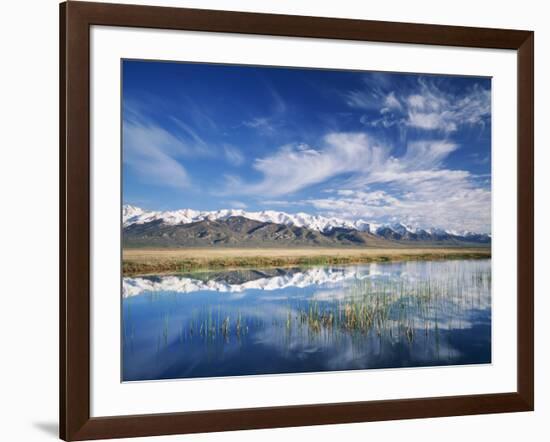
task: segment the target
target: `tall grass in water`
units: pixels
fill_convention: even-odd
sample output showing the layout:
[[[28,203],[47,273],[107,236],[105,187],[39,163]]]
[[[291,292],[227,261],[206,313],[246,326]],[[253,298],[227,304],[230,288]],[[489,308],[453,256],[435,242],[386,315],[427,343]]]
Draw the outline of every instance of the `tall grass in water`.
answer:
[[[284,309],[276,309],[272,317],[264,319],[269,307],[262,311],[262,304],[256,305],[258,312],[247,311],[248,315],[220,305],[213,307],[204,307],[196,311],[186,323],[178,325],[179,339],[184,342],[189,339],[201,339],[206,343],[228,343],[242,340],[252,331],[257,331],[271,327],[280,330],[281,337],[290,343],[293,337],[302,337],[330,339],[339,339],[345,336],[359,337],[370,334],[395,343],[411,344],[420,337],[424,339],[435,339],[436,346],[442,330],[468,327],[466,311],[490,308],[491,267],[473,264],[466,269],[457,261],[438,266],[423,273],[406,272],[407,267],[403,266],[399,273],[357,279],[343,287],[341,296],[321,300],[311,297],[304,299],[291,294]],[[165,318],[161,340],[166,343],[169,329],[169,318]]]

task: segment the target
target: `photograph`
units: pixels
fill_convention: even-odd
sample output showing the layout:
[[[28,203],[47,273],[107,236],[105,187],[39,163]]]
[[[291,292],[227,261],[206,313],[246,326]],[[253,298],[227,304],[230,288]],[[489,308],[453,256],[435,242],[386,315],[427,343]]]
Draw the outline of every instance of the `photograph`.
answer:
[[[548,432],[550,417],[550,360],[549,281],[546,268],[550,220],[550,131],[545,128],[546,98],[550,96],[550,29],[544,3],[529,0],[509,9],[496,2],[467,1],[454,8],[435,0],[382,2],[285,0],[32,0],[5,3],[3,91],[2,217],[3,291],[1,390],[5,412],[0,431],[0,442],[135,440],[194,442],[352,442],[366,439],[415,442],[538,441]]]
[[[478,364],[491,364],[491,78],[423,73],[376,72],[269,66],[254,66],[122,59],[121,119],[122,179],[121,218],[122,242],[121,323],[122,381],[135,381]]]

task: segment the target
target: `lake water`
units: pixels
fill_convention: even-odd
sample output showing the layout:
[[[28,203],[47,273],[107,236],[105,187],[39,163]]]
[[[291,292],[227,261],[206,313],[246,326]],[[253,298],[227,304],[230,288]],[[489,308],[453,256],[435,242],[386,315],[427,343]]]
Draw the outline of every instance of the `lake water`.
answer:
[[[449,261],[418,261],[342,266],[282,269],[260,269],[164,276],[147,276],[123,279],[122,381],[330,371],[491,363],[491,260],[454,260]]]

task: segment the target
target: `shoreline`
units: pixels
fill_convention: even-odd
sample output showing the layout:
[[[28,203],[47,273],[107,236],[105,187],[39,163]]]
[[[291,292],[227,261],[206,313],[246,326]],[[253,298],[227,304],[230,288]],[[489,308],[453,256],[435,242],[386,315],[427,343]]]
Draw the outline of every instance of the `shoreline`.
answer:
[[[231,248],[197,248],[175,249],[123,249],[122,272],[123,276],[132,276],[173,273],[185,273],[203,271],[240,270],[258,268],[304,267],[326,265],[346,265],[382,262],[425,260],[466,259],[485,259],[491,257],[491,248],[448,248],[403,248],[387,249],[373,248],[347,249],[341,248],[329,249],[325,248],[277,249],[273,248],[257,249]]]

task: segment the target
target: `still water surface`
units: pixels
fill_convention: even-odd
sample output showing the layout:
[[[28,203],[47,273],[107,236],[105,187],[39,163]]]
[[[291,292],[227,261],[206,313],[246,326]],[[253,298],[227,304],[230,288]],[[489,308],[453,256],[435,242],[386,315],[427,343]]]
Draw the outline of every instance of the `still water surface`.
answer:
[[[123,381],[345,370],[491,363],[491,260],[453,260],[449,261],[425,261],[284,269],[259,269],[166,276],[147,276],[123,279],[122,322]]]

